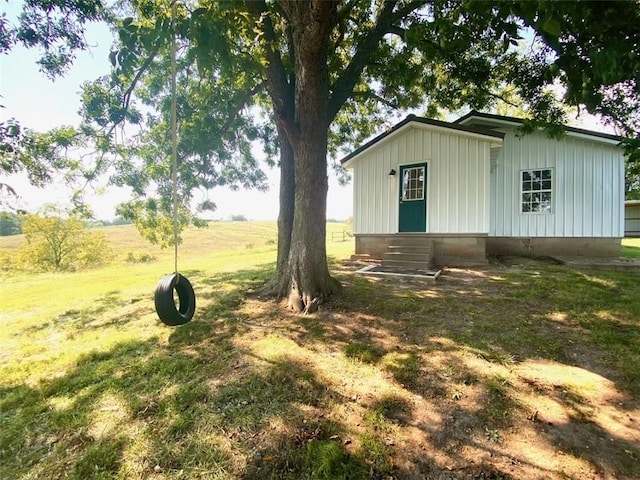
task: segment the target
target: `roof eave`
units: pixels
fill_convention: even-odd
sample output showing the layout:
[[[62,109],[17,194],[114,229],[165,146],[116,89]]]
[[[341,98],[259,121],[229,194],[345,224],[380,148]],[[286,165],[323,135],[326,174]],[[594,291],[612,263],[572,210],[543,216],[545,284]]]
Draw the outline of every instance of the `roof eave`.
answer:
[[[491,147],[496,147],[501,146],[504,138],[504,133],[500,132],[496,132],[476,127],[469,127],[461,125],[455,125],[451,123],[428,119],[423,117],[418,117],[410,115],[387,131],[382,133],[341,159],[340,162],[344,168],[349,169],[358,158],[371,148],[389,140],[402,131],[407,127],[415,127],[439,131],[455,132],[461,135],[478,138],[491,141]]]
[[[524,120],[519,118],[513,117],[503,116],[485,113],[473,110],[452,123],[464,125],[473,120],[486,120],[498,125],[515,126],[519,126],[523,124]],[[565,131],[568,136],[590,140],[617,146],[625,139],[616,135],[568,126],[565,126]]]

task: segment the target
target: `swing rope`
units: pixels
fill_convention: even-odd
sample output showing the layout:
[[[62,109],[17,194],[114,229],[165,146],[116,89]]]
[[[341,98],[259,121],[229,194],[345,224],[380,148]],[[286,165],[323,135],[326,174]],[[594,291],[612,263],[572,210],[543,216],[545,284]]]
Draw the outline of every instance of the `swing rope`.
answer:
[[[172,29],[171,52],[171,135],[172,147],[171,155],[172,197],[172,208],[174,243],[174,274],[168,275],[161,279],[156,288],[154,299],[156,311],[160,319],[165,325],[172,326],[182,325],[190,321],[195,313],[196,303],[195,293],[191,284],[186,277],[179,275],[178,270],[178,177],[177,146],[177,124],[176,87],[177,69],[176,52],[177,48],[176,31],[176,1],[172,3],[171,21]],[[178,304],[176,305],[174,293],[178,298]]]
[[[176,90],[177,65],[176,56],[176,49],[177,51],[175,26],[176,14],[176,2],[172,3],[172,33],[171,56],[171,122],[172,144],[172,214],[174,242],[174,270],[177,277],[178,275],[178,239],[179,235],[178,230],[178,191],[177,171],[178,167],[177,162],[177,113]]]

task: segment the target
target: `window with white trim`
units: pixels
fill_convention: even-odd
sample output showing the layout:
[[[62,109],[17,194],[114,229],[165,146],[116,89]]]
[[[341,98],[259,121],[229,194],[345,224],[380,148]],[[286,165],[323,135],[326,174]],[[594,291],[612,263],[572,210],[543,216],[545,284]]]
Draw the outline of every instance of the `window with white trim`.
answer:
[[[536,169],[534,170],[527,170],[521,171],[521,213],[552,213],[552,169]]]

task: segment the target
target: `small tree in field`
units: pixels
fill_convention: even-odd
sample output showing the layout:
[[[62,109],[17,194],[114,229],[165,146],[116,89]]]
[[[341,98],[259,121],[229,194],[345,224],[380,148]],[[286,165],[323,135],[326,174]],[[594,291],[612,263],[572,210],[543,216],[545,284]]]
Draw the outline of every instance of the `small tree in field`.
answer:
[[[71,271],[98,265],[105,263],[109,257],[109,248],[103,233],[88,231],[82,221],[74,217],[67,218],[32,215],[28,215],[25,219],[23,226],[26,244],[21,247],[19,252],[20,264],[32,269],[43,271]]]

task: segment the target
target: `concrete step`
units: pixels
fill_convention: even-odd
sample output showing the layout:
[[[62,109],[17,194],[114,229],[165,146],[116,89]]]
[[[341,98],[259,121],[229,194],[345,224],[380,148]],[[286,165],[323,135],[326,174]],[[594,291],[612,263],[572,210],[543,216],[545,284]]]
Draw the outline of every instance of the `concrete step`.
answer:
[[[380,261],[377,259],[372,257],[368,254],[352,254],[350,258],[350,261],[355,262],[374,263],[378,263]]]
[[[388,267],[405,268],[425,270],[430,270],[432,267],[432,262],[430,261],[425,262],[412,260],[413,261],[401,260],[383,260],[382,265]]]
[[[424,254],[431,255],[433,252],[433,245],[422,245],[418,246],[404,245],[390,245],[387,250],[389,253],[393,253],[397,252],[402,253],[409,253]]]
[[[405,236],[396,236],[391,241],[392,245],[397,246],[428,246],[432,245],[432,241],[428,240],[423,237]]]
[[[383,257],[383,262],[386,260],[409,261],[425,262],[429,262],[432,260],[432,256],[430,253],[424,254],[425,253],[403,252],[386,252]]]
[[[392,244],[388,247],[386,252],[383,256],[382,265],[390,267],[427,270],[431,269],[433,262],[433,243],[423,238],[407,236],[409,237],[400,237],[394,238]]]

